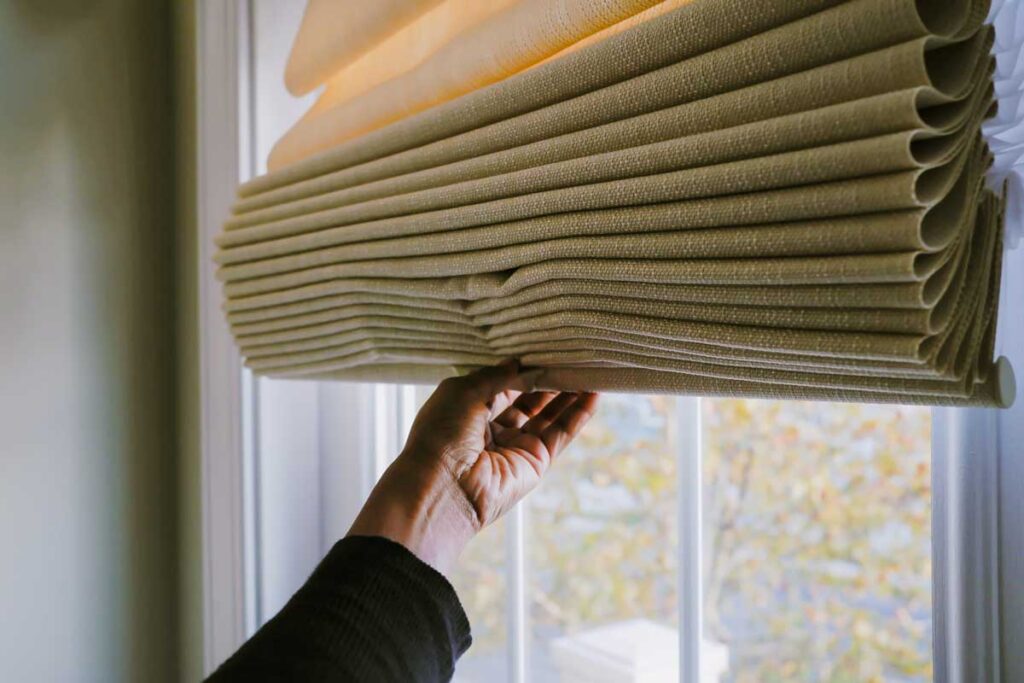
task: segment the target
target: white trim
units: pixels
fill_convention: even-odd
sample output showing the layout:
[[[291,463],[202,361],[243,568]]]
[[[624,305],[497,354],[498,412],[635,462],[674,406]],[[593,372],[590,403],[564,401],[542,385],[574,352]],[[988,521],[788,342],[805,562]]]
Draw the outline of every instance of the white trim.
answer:
[[[999,464],[997,414],[994,410],[941,408],[933,410],[932,448],[933,646],[934,680],[938,683],[980,683],[1000,681],[998,548]]]
[[[260,403],[259,380],[247,370],[242,371],[242,407],[243,445],[242,461],[243,477],[242,499],[244,532],[243,539],[243,568],[245,579],[244,595],[245,603],[245,636],[249,638],[264,621],[264,613],[262,597],[264,573],[261,558],[262,521],[261,517],[262,503],[260,495],[260,461],[256,456],[259,452],[260,424],[258,407]]]
[[[201,434],[204,644],[204,671],[210,673],[245,640],[247,615],[245,589],[247,584],[245,551],[243,403],[240,360],[219,306],[221,288],[214,275],[211,242],[230,206],[241,171],[239,87],[244,81],[239,51],[240,8],[236,2],[201,2],[196,4],[197,48],[197,178],[200,342]]]
[[[525,542],[526,520],[526,503],[521,501],[507,514],[505,522],[506,547],[507,615],[507,680],[511,683],[525,683],[528,679],[528,644],[529,638],[527,604],[528,594],[526,575],[526,546]]]
[[[699,398],[677,397],[676,402],[676,425],[679,448],[678,457],[678,564],[679,658],[679,683],[700,683],[703,618],[703,596],[702,573],[703,552],[702,491],[702,465],[703,459],[701,425],[701,402]]]
[[[374,424],[373,455],[373,477],[371,489],[397,455],[404,436],[400,434],[401,422],[399,413],[398,386],[391,384],[371,384],[371,390],[373,395],[372,412]]]
[[[397,448],[396,453],[400,453],[404,447],[406,439],[411,429],[419,408],[419,404],[417,400],[417,385],[407,385],[398,386],[397,400],[398,404],[397,408],[398,418]]]
[[[316,383],[272,380],[259,378],[259,400],[256,410],[259,427],[259,450],[252,459],[259,474],[256,489],[261,507],[258,527],[261,576],[259,602],[261,610],[256,623],[261,623],[273,616],[305,581],[323,555],[322,541],[325,518],[321,495],[324,489],[321,450],[319,391]]]
[[[321,546],[324,553],[347,532],[375,483],[375,465],[374,420],[372,400],[373,387],[367,384],[335,383],[318,383],[320,395],[320,415],[319,420],[321,476],[321,497],[325,519]]]
[[[260,404],[260,382],[249,370],[242,367],[242,408],[243,448],[241,453],[243,473],[242,508],[244,531],[243,541],[244,605],[245,638],[250,637],[264,621],[261,539],[260,462],[259,458],[261,433],[258,408]],[[254,14],[251,0],[234,0],[237,10],[236,25],[238,65],[237,79],[238,125],[238,177],[241,182],[256,175],[254,58],[255,54]]]

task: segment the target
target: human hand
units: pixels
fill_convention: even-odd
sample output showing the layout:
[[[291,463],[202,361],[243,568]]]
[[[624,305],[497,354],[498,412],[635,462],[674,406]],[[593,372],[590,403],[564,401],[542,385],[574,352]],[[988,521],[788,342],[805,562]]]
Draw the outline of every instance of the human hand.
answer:
[[[532,391],[540,370],[523,372],[515,361],[444,381],[422,408],[415,421],[404,450],[381,479],[348,534],[353,535],[381,535],[403,544],[419,557],[443,571],[449,567],[468,540],[483,527],[499,518],[536,486],[559,452],[577,435],[596,408],[597,394]]]
[[[597,394],[530,391],[538,371],[521,372],[516,363],[512,362],[444,382],[425,404],[414,422],[402,457],[415,460],[429,468],[441,468],[457,486],[472,508],[475,523],[481,528],[498,519],[536,486],[557,455],[575,436],[592,415],[596,407]]]

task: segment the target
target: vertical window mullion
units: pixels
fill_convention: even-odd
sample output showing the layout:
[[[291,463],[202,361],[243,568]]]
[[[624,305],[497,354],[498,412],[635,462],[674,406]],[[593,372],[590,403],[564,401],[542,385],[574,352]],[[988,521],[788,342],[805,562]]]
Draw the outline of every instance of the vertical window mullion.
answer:
[[[362,488],[360,493],[359,508],[367,498],[376,482],[376,465],[378,445],[377,425],[376,386],[367,384],[361,384],[360,398],[366,402],[359,407],[361,418],[359,424],[361,431],[365,436],[358,453],[358,459],[360,467],[360,475]]]
[[[400,385],[398,388],[398,429],[396,446],[398,450],[402,449],[416,415],[418,407],[416,399],[416,391],[417,387],[414,385]]]
[[[374,441],[372,470],[374,484],[379,479],[395,454],[395,444],[398,427],[398,420],[396,394],[396,386],[386,384],[374,384],[373,389],[374,409],[373,413],[374,433]]]
[[[248,369],[242,369],[242,396],[243,486],[243,512],[244,556],[245,636],[250,637],[265,620],[262,613],[261,596],[262,592],[261,581],[262,574],[260,545],[259,452],[259,427],[258,420],[259,382]]]
[[[936,408],[932,412],[932,594],[934,680],[939,681],[1001,681],[999,571],[999,474],[998,415],[995,410]]]
[[[527,679],[527,598],[525,541],[526,523],[525,503],[520,502],[508,514],[506,521],[507,601],[507,620],[508,679],[509,683],[525,683]]]
[[[245,603],[244,616],[246,637],[251,636],[264,621],[262,605],[260,534],[259,467],[259,426],[258,422],[259,382],[248,369],[242,367],[242,389],[243,469],[243,541],[245,585],[244,589]],[[255,93],[257,36],[254,11],[249,0],[243,0],[236,3],[237,21],[237,56],[239,73],[237,78],[238,124],[238,182],[244,182],[257,175],[256,104]]]
[[[679,474],[678,537],[679,569],[678,584],[680,683],[700,683],[702,628],[702,497],[702,463],[700,398],[679,397],[676,404],[679,440]]]
[[[374,386],[369,384],[322,382],[318,386],[320,470],[324,520],[322,546],[324,553],[347,532],[375,483],[376,451]]]

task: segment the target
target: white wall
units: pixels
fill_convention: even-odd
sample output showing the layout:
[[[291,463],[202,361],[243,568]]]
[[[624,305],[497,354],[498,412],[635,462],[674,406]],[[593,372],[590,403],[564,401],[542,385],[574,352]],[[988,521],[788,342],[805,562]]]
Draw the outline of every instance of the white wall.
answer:
[[[118,0],[10,0],[0,6],[0,681],[161,681],[176,677],[177,621],[175,486],[173,116],[170,8],[165,2]]]

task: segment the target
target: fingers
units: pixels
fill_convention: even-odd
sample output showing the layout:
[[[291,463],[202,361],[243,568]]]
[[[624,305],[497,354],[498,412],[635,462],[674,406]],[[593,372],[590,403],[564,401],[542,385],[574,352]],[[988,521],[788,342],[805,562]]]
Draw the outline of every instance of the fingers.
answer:
[[[462,377],[450,379],[443,383],[446,392],[450,392],[452,400],[468,403],[477,403],[492,407],[494,398],[499,394],[508,391],[532,391],[534,382],[540,370],[522,371],[518,361],[512,359],[495,366],[483,368]]]
[[[549,454],[553,458],[576,436],[595,412],[598,398],[597,394],[588,392],[579,394],[567,393],[560,394],[549,402],[542,411],[523,425],[522,431],[535,435],[543,442]]]
[[[513,390],[506,390],[495,395],[492,400],[490,406],[490,410],[491,416],[497,416],[510,407],[519,398],[521,392]]]
[[[556,396],[558,392],[541,392],[522,393],[517,399],[493,420],[495,424],[507,428],[520,428],[531,418],[539,412]]]
[[[522,426],[522,431],[539,436],[566,408],[577,400],[577,395],[570,392],[558,393],[546,404],[542,410]]]

